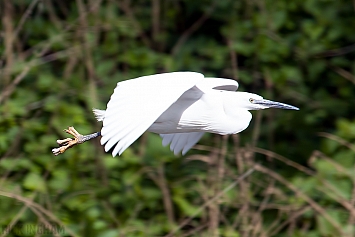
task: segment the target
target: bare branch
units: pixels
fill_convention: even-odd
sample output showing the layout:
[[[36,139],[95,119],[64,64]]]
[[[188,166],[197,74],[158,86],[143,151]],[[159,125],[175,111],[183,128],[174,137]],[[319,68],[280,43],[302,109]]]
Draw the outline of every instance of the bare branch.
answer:
[[[336,66],[329,64],[328,64],[334,72],[335,72],[342,77],[348,80],[354,84],[355,84],[355,76],[351,73],[347,71],[346,70]]]
[[[178,231],[183,227],[186,225],[202,211],[208,206],[212,203],[215,202],[226,193],[235,187],[239,182],[247,177],[253,173],[255,169],[253,168],[250,169],[242,175],[236,180],[224,189],[215,196],[206,202],[201,206],[196,211],[192,216],[184,220],[177,228],[173,230],[167,235],[164,237],[172,237]]]
[[[152,33],[152,38],[156,41],[160,31],[160,0],[152,0],[152,24],[153,28]]]
[[[302,198],[304,200],[316,211],[321,215],[337,230],[340,235],[340,236],[344,236],[344,234],[341,227],[338,222],[331,217],[326,211],[324,208],[319,205],[312,199],[298,188],[281,176],[275,172],[265,167],[258,164],[255,165],[255,170],[266,174],[270,176],[286,186],[291,190],[298,196]]]
[[[149,47],[151,46],[151,43],[149,39],[145,34],[136,18],[130,5],[130,0],[123,0],[120,5],[121,9],[124,11],[127,16],[131,21],[134,27],[135,27],[143,41],[146,46]]]
[[[50,219],[60,225],[64,227],[67,232],[72,236],[74,236],[76,237],[77,235],[65,226],[54,214],[50,212],[40,205],[34,202],[30,199],[23,197],[14,193],[11,193],[3,191],[0,190],[0,195],[6,197],[12,198],[17,200],[23,203],[27,206],[32,210],[36,209],[36,214],[38,213],[42,213],[44,214]]]
[[[34,8],[39,1],[40,0],[33,0],[25,12],[22,16],[17,26],[13,35],[13,38],[16,38],[18,34],[21,30],[25,22],[29,16],[32,12]]]
[[[16,87],[23,79],[27,74],[29,72],[30,68],[28,65],[11,83],[9,86],[7,86],[3,92],[3,93],[0,94],[0,104],[10,96],[14,91]]]

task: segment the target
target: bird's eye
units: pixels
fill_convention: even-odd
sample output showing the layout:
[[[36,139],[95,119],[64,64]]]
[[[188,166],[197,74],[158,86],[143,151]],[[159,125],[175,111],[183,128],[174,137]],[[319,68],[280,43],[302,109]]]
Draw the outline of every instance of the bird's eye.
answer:
[[[254,103],[254,99],[252,98],[251,98],[248,100],[252,103]]]

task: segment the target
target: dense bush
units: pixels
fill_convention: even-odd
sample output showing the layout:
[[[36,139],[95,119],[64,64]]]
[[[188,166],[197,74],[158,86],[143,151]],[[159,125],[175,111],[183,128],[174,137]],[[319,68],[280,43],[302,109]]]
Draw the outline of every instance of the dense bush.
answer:
[[[246,1],[131,0],[109,1],[91,0],[61,1],[15,0],[1,2],[0,63],[1,67],[0,94],[0,226],[0,236],[36,236],[45,224],[49,229],[49,235],[90,236],[304,236],[355,236],[355,125],[354,26],[354,1],[307,0],[281,1],[262,0]],[[175,157],[168,149],[161,146],[161,139],[156,134],[145,134],[120,157],[113,158],[104,152],[97,139],[76,147],[57,157],[51,154],[51,148],[56,146],[55,140],[65,136],[62,130],[68,126],[73,126],[83,134],[99,131],[101,124],[96,122],[91,111],[93,107],[104,109],[117,82],[144,75],[172,71],[198,71],[206,75],[238,79],[240,90],[260,94],[266,98],[291,104],[301,108],[299,112],[274,110],[253,112],[254,118],[250,127],[241,134],[223,137],[209,134],[185,157]]]

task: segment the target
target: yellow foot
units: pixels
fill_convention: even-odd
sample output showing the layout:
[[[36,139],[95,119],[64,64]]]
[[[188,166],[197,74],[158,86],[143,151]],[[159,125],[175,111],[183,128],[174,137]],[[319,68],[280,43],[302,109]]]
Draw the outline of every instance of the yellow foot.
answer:
[[[63,153],[68,149],[76,145],[84,142],[83,139],[83,135],[82,135],[75,130],[74,127],[68,127],[70,128],[63,130],[67,133],[73,136],[75,138],[68,138],[61,140],[57,140],[59,147],[57,148],[52,149],[52,153],[57,156],[58,155]]]

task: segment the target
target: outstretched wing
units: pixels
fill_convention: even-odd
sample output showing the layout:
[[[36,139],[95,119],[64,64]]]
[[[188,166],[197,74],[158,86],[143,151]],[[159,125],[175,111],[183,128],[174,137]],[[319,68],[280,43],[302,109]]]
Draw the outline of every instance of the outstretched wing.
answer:
[[[119,82],[112,95],[107,107],[103,121],[103,127],[101,131],[101,144],[105,146],[106,153],[113,147],[112,156],[120,154],[146,131],[164,111],[170,107],[183,93],[193,87],[197,83],[204,78],[203,74],[191,72],[173,72],[141,77],[135,79]]]
[[[170,150],[174,152],[175,155],[182,151],[182,155],[185,155],[201,138],[204,134],[204,132],[191,132],[189,133],[184,133],[164,134],[160,134],[163,140],[162,141],[163,146],[170,144]]]
[[[192,132],[188,133],[180,133],[164,134],[160,134],[163,140],[163,146],[170,144],[170,150],[174,152],[175,155],[182,151],[183,156],[188,151],[200,140],[204,133],[205,132]],[[212,90],[219,90],[236,91],[239,85],[236,81],[231,79],[217,78],[206,77],[198,82],[194,88],[198,90],[201,93],[206,93]],[[189,96],[191,89],[185,93],[184,96]],[[197,94],[194,89],[194,93],[190,93],[195,96]]]

